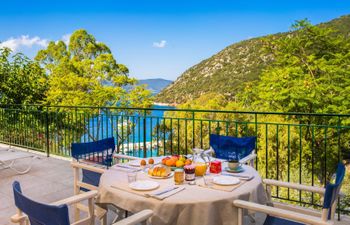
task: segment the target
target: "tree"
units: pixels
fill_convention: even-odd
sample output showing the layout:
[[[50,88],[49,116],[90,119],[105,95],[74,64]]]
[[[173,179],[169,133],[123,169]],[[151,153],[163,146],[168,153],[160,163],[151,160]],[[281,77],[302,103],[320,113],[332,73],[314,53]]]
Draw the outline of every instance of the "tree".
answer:
[[[136,85],[136,79],[128,77],[129,70],[125,65],[117,63],[109,48],[104,43],[96,41],[93,35],[84,30],[77,30],[71,35],[68,47],[63,41],[54,42],[50,42],[47,48],[38,52],[35,59],[38,62],[45,68],[49,78],[49,86],[45,103],[49,105],[58,106],[99,106],[103,108],[77,108],[75,112],[68,108],[61,108],[58,110],[68,112],[69,120],[70,125],[73,122],[78,134],[73,136],[75,140],[68,140],[67,143],[79,141],[81,130],[84,130],[92,140],[99,140],[103,122],[103,118],[114,113],[121,113],[121,110],[106,110],[102,107],[108,106],[131,107],[148,107],[153,104],[150,90],[146,90],[144,86],[140,86]],[[87,120],[87,116],[91,120],[97,118],[97,128],[92,132],[86,128],[85,124],[91,121],[80,121]],[[123,143],[130,134],[130,132],[122,137],[117,137],[117,144]],[[64,116],[59,123],[65,123]],[[61,125],[53,127],[66,127],[66,125]],[[131,90],[124,88],[131,85]],[[62,136],[67,137],[63,132]]]
[[[349,68],[350,62],[350,43],[349,39],[330,28],[316,26],[312,26],[306,19],[295,23],[288,35],[277,38],[267,37],[264,45],[266,54],[272,55],[274,60],[262,73],[259,81],[248,84],[242,97],[250,108],[255,108],[271,111],[318,113],[350,113],[350,102],[348,98],[350,91],[350,72]]]
[[[124,87],[128,85],[135,86],[136,80],[128,76],[128,70],[126,66],[117,63],[108,47],[101,42],[97,42],[95,38],[84,30],[77,30],[71,35],[68,47],[63,41],[56,42],[50,42],[47,48],[38,52],[35,58],[46,70],[48,74],[50,87],[47,93],[46,103],[51,105],[76,106],[80,106],[84,105],[91,106],[149,106],[151,103],[151,93],[140,86],[136,86],[131,91],[127,91]]]
[[[36,133],[41,133],[43,128],[39,125],[42,121],[42,116],[38,113],[33,113],[23,105],[30,104],[39,104],[44,101],[46,92],[48,88],[48,80],[44,71],[39,65],[39,64],[31,60],[20,53],[12,54],[10,48],[2,48],[0,51],[0,103],[2,106],[0,110],[0,136],[2,141],[12,143],[23,144],[25,143],[32,147],[40,148],[42,145],[38,139]],[[33,129],[32,135],[28,135],[27,132],[29,129]]]
[[[20,53],[17,53],[11,56],[11,50],[7,48],[2,48],[0,51],[0,104],[28,104],[41,103],[45,98],[45,94],[48,88],[47,77],[44,72],[40,67],[38,63],[34,62]]]
[[[298,21],[293,25],[289,34],[278,38],[266,37],[264,46],[265,53],[273,57],[273,61],[262,73],[259,81],[248,83],[241,97],[244,106],[250,109],[262,111],[296,112],[307,113],[327,113],[346,114],[350,112],[350,103],[349,99],[350,89],[350,39],[330,28],[311,25],[307,20]],[[317,175],[317,179],[322,185],[330,179],[339,159],[340,151],[349,147],[349,128],[340,128],[340,126],[349,126],[350,120],[338,117],[322,116],[296,116],[284,118],[300,125],[300,133],[303,137],[303,144],[302,157],[308,162],[305,166],[309,171]],[[323,124],[328,125],[323,128]]]

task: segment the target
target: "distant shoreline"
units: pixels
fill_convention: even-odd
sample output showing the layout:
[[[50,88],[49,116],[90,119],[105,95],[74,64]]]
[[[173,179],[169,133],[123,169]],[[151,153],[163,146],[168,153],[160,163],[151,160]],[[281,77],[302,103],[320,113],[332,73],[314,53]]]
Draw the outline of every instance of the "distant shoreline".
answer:
[[[165,103],[155,102],[152,104],[160,106],[169,106],[176,107],[177,104],[173,103]]]

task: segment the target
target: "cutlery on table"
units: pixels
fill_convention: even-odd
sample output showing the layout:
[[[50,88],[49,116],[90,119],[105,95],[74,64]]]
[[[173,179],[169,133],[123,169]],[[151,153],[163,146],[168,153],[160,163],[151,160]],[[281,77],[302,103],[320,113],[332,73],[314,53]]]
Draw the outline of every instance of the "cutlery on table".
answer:
[[[140,196],[148,198],[151,197],[153,197],[157,199],[162,200],[165,198],[170,197],[170,196],[175,194],[185,189],[185,187],[173,186],[175,187],[166,188],[165,190],[154,192],[156,193],[140,193],[129,190],[125,188],[122,188],[117,186],[111,185],[111,187],[119,190],[123,191]],[[177,190],[177,191],[168,196],[164,196],[162,199],[161,195],[162,195],[169,192],[174,191],[172,190]]]
[[[158,196],[166,193],[179,188],[179,186],[172,186],[170,187],[163,189],[165,190],[158,191],[154,193],[150,194],[150,196]]]
[[[157,195],[152,195],[150,196],[156,199],[161,200],[162,200],[169,197],[174,195],[182,191],[183,190],[185,190],[185,187],[183,186],[175,187],[171,189],[168,189],[165,193],[165,191],[160,192],[162,193],[157,193]]]
[[[254,178],[254,176],[252,175],[243,175],[235,174],[223,173],[220,175],[226,176],[230,176],[235,177],[246,180],[250,180]]]
[[[117,165],[114,166],[117,167],[126,169],[131,170],[137,172],[137,171],[141,171],[143,169],[137,169],[130,166],[117,164]]]

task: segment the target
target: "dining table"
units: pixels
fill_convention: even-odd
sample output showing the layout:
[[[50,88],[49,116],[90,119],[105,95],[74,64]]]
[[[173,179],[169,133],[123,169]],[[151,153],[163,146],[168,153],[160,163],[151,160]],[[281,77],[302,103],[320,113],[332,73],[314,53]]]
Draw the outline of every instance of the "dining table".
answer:
[[[174,177],[170,177],[166,179],[155,179],[149,176],[146,169],[134,166],[139,162],[131,161],[123,164],[114,165],[101,176],[97,199],[96,203],[102,206],[110,204],[130,212],[135,213],[145,209],[151,209],[154,213],[152,217],[148,220],[148,224],[158,225],[237,225],[238,209],[234,207],[233,201],[237,199],[250,201],[261,204],[265,204],[267,200],[266,192],[262,183],[262,179],[259,174],[253,167],[246,165],[242,166],[244,171],[240,173],[230,173],[222,172],[221,176],[241,176],[240,183],[232,186],[206,186],[203,177],[196,177],[196,181],[191,183],[185,181],[183,184],[175,186]],[[159,186],[156,190],[146,191],[135,191],[129,187],[128,175],[131,171],[137,173],[137,181],[147,180],[159,182]],[[164,198],[153,198],[151,193],[160,192],[174,186],[179,188],[172,195],[164,196]],[[223,172],[227,166],[227,162],[222,162]],[[156,163],[161,161],[161,157],[154,158]],[[220,176],[214,174],[211,176]]]

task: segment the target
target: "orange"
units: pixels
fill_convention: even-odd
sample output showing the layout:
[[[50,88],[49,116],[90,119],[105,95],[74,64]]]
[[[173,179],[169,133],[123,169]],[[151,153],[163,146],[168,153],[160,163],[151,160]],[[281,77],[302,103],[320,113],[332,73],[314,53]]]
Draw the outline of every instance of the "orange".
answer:
[[[150,158],[148,161],[149,164],[154,164],[154,159]]]
[[[143,160],[145,159],[141,160],[140,164],[141,166],[145,166],[147,164],[145,160]]]
[[[166,159],[166,165],[168,166],[172,166],[177,163],[176,162],[176,161],[172,159],[168,159],[167,161]]]
[[[166,165],[166,161],[171,158],[167,157],[166,157],[162,159],[162,164],[165,165]]]

